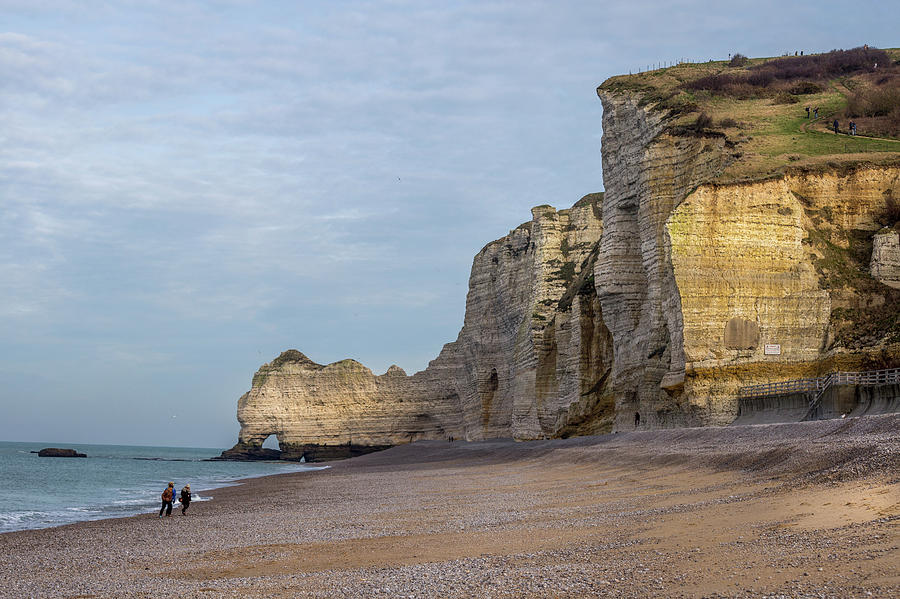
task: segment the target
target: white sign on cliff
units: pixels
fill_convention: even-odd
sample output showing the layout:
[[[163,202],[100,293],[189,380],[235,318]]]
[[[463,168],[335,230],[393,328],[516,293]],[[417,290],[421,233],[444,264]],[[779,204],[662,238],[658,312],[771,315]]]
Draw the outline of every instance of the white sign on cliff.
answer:
[[[764,347],[764,355],[781,355],[782,351],[781,350],[781,344],[766,344]]]

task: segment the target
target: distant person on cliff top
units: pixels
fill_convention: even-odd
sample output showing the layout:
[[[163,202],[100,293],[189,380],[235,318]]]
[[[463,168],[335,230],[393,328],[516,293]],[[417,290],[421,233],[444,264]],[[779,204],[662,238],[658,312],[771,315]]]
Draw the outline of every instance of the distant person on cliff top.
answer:
[[[817,106],[814,110],[814,119],[817,119],[818,117],[818,108]]]
[[[167,487],[163,492],[161,496],[162,504],[159,514],[160,519],[163,515],[165,510],[167,518],[171,516],[173,506],[173,502],[175,498],[174,482],[169,482]]]
[[[807,120],[808,119],[810,118],[810,109],[808,106],[805,108]]]
[[[636,412],[634,418],[634,425],[636,429],[640,424],[640,416],[639,412]]]
[[[180,491],[180,500],[182,507],[181,512],[184,516],[190,504],[191,498],[190,484],[186,484]]]
[[[838,134],[839,132],[839,123],[837,119],[836,118],[833,122],[833,127],[835,134]]]

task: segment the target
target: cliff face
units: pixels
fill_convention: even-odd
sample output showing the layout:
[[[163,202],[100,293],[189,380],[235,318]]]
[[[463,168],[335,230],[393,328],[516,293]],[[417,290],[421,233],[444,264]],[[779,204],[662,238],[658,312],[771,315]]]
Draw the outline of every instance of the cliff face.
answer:
[[[863,168],[847,173],[790,174],[777,180],[748,184],[699,187],[666,219],[673,267],[682,303],[684,351],[689,384],[688,393],[692,405],[704,412],[703,423],[726,424],[735,418],[737,387],[798,376],[813,376],[828,368],[828,359],[866,350],[841,340],[841,311],[876,304],[894,304],[893,294],[866,275],[869,248],[857,248],[880,227],[873,218],[883,209],[885,192],[897,188],[900,168]],[[890,252],[872,252],[873,263]],[[867,346],[879,346],[884,337],[868,341]],[[854,264],[853,250],[859,251],[859,264]]]
[[[456,341],[448,344],[426,370],[409,377],[396,366],[380,377],[353,360],[322,366],[293,349],[258,370],[250,391],[239,400],[238,414],[241,430],[237,446],[222,455],[227,458],[273,457],[260,449],[264,440],[273,433],[278,439],[283,458],[312,460],[346,456],[424,438],[463,438],[473,440],[496,437],[538,438],[611,427],[612,404],[603,400],[611,362],[611,339],[603,321],[592,275],[602,228],[599,216],[602,194],[592,194],[565,211],[543,206],[533,209],[533,219],[483,248],[473,261],[464,324]]]
[[[640,414],[644,427],[700,424],[690,409],[668,409],[674,397],[680,396],[684,380],[683,326],[681,300],[673,272],[665,224],[672,212],[694,188],[716,176],[728,162],[724,136],[709,134],[675,136],[666,130],[665,114],[641,107],[639,95],[599,93],[604,106],[602,150],[604,177],[606,188],[603,210],[605,229],[595,270],[598,296],[613,338],[615,361],[611,375],[617,404],[617,427],[632,426],[635,414]]]
[[[531,220],[483,248],[473,260],[463,328],[426,370],[409,377],[396,366],[380,377],[350,359],[323,367],[293,349],[260,369],[238,406],[240,441],[225,457],[272,457],[260,448],[264,438],[275,433],[285,458],[321,459],[347,456],[417,439],[514,437],[524,439],[596,433],[612,430],[729,423],[736,417],[739,386],[821,374],[835,367],[849,369],[900,364],[900,243],[894,230],[881,230],[893,199],[900,196],[900,169],[895,162],[819,165],[815,171],[788,170],[765,180],[721,184],[722,173],[741,158],[736,144],[719,132],[673,125],[674,115],[647,105],[638,91],[598,89],[604,107],[602,153],[606,193],[588,195],[569,210],[534,207]]]
[[[456,342],[449,344],[419,377],[427,380],[429,388],[440,388],[458,397],[466,439],[501,437],[536,438],[553,435],[600,395],[594,389],[585,400],[583,385],[572,385],[572,380],[598,378],[606,367],[601,359],[605,330],[590,280],[591,268],[602,229],[599,217],[601,194],[587,196],[570,209],[558,211],[548,206],[533,208],[533,220],[485,247],[473,261],[464,325]]]
[[[740,386],[817,374],[838,364],[864,364],[873,350],[889,361],[896,361],[898,296],[890,290],[895,255],[890,234],[873,237],[888,199],[900,193],[900,168],[893,166],[826,167],[813,172],[790,172],[772,180],[718,185],[717,178],[740,154],[723,134],[668,126],[666,113],[641,104],[642,94],[601,90],[597,90],[604,105],[602,150],[606,191],[603,206],[604,231],[594,275],[604,317],[613,337],[613,390],[617,428],[632,428],[639,413],[641,427],[693,426],[731,423],[737,414],[737,393]],[[855,332],[861,325],[870,334],[862,340]]]

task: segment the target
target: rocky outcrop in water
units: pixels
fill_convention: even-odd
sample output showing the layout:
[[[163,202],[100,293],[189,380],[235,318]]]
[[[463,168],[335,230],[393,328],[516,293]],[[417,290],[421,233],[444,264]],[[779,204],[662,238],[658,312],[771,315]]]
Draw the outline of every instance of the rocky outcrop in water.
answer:
[[[36,452],[39,457],[54,457],[77,458],[87,458],[86,454],[77,452],[76,450],[67,448],[45,448]]]

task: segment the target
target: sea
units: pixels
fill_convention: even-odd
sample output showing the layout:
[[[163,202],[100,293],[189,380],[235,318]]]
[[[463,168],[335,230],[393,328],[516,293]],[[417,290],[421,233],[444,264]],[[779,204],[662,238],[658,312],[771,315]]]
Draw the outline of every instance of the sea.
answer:
[[[260,461],[248,462],[207,461],[221,453],[222,449],[136,446],[0,442],[0,533],[28,529],[44,528],[78,522],[156,512],[160,506],[160,495],[170,481],[174,481],[176,490],[190,483],[194,501],[209,501],[208,490],[236,484],[241,479],[291,472],[318,470],[324,467],[295,462]],[[62,458],[40,457],[35,452],[46,447],[72,448],[89,456],[85,458]]]

